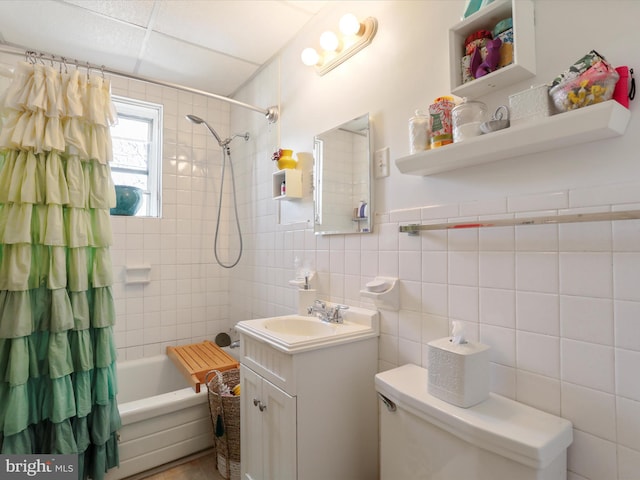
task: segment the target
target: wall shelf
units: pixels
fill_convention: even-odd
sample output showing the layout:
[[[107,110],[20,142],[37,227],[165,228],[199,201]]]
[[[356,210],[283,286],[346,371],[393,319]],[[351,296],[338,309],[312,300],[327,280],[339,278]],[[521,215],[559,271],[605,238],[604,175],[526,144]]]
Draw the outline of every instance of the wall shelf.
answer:
[[[151,265],[137,265],[133,266],[129,265],[125,267],[125,285],[140,284],[147,284],[151,282]]]
[[[495,0],[449,29],[450,81],[451,93],[460,97],[474,98],[484,95],[534,76],[536,72],[534,5],[532,0]],[[464,42],[468,35],[483,29],[491,31],[498,22],[510,16],[513,20],[513,32],[514,36],[513,51],[513,63],[503,67],[484,76],[463,84],[461,62],[464,51]]]
[[[302,171],[297,169],[282,169],[284,170],[279,170],[273,173],[272,190],[272,197],[277,200],[297,198],[302,198]],[[285,182],[286,190],[285,194],[281,196],[281,185],[283,181]]]
[[[543,119],[517,125],[506,129],[472,138],[461,142],[395,159],[396,165],[401,173],[422,176],[430,175],[488,163],[504,159],[561,148],[622,135],[625,131],[630,118],[630,111],[615,101],[611,100],[606,102],[559,114]]]

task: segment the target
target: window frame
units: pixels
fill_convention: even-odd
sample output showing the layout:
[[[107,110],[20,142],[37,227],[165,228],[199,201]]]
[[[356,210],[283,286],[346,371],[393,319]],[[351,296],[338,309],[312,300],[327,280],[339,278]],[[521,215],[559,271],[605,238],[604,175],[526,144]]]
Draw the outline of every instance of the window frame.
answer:
[[[135,216],[144,217],[154,217],[161,218],[162,193],[161,188],[162,169],[163,125],[163,105],[122,96],[112,95],[112,101],[116,110],[118,118],[123,117],[134,120],[138,119],[149,123],[149,148],[147,154],[147,186],[148,204],[148,212],[140,212]],[[111,171],[132,172],[125,168],[115,167],[111,165]]]

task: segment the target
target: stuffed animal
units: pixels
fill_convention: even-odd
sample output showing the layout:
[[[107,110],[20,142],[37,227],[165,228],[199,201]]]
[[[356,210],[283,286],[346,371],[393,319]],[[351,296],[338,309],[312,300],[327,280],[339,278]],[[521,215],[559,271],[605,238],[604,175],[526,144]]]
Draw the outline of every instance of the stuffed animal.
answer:
[[[479,78],[495,70],[500,60],[500,49],[502,42],[500,38],[498,38],[487,41],[486,45],[487,53],[483,62],[482,59],[480,49],[476,49],[473,54],[471,61],[471,70],[475,78]]]

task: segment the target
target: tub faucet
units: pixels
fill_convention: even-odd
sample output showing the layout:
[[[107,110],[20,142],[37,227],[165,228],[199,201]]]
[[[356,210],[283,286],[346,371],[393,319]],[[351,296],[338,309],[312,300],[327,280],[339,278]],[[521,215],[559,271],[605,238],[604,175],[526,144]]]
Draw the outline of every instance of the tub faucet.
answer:
[[[320,300],[316,300],[312,306],[307,309],[309,315],[315,314],[321,321],[332,323],[343,323],[342,310],[347,310],[349,306],[337,304],[332,307],[327,307],[326,303]]]

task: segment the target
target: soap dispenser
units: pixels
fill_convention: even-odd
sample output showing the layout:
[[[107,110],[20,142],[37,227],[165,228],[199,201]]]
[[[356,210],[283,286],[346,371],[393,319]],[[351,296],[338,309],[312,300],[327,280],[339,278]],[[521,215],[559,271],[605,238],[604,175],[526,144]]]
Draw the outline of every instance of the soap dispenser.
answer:
[[[307,315],[307,308],[312,305],[316,299],[316,290],[311,288],[309,276],[304,276],[304,284],[301,285],[298,290],[298,315]]]

